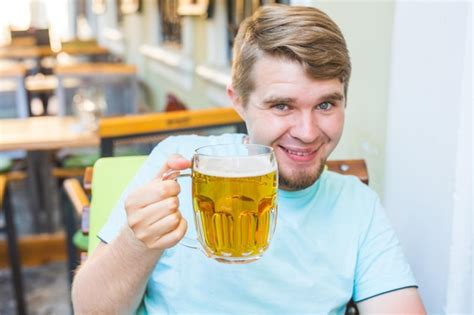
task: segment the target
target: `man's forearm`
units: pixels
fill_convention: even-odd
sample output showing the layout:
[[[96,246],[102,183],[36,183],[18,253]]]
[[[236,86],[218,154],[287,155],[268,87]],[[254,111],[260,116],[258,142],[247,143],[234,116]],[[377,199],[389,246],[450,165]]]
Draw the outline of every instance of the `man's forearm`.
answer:
[[[88,259],[75,276],[72,289],[72,297],[75,314],[93,314],[100,313],[129,314],[137,308],[143,295],[148,277],[163,251],[155,249],[150,250],[143,243],[136,239],[130,229],[126,226],[114,241],[97,250],[98,252]]]

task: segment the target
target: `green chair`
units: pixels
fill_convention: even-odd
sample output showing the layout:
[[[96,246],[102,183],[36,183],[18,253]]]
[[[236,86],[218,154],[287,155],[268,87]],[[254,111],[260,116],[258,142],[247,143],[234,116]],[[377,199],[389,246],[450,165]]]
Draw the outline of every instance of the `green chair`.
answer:
[[[122,156],[120,157],[109,157],[99,159],[94,165],[92,172],[92,176],[85,176],[86,181],[85,186],[91,188],[91,201],[89,202],[85,192],[76,178],[67,179],[64,184],[65,190],[76,211],[82,214],[83,218],[83,228],[87,235],[83,235],[83,231],[77,232],[74,236],[75,241],[87,251],[87,255],[91,255],[101,240],[96,236],[107,220],[113,208],[128,184],[148,156]],[[76,257],[69,257],[70,262],[71,275],[77,264],[71,264],[77,261]],[[136,313],[140,314],[144,313],[142,304]],[[70,241],[69,247],[73,245]]]
[[[66,216],[70,218],[66,224],[68,244],[68,255],[70,274],[72,276],[73,270],[77,267],[79,260],[77,254],[77,248],[85,252],[89,255],[94,251],[100,241],[97,236],[102,226],[106,221],[112,209],[127,185],[143,163],[147,156],[124,156],[122,157],[112,157],[99,159],[94,165],[92,169],[92,176],[85,176],[85,186],[91,188],[91,196],[90,200],[78,179],[72,178],[65,180],[64,185],[66,195],[73,207],[68,209]],[[82,229],[77,231],[74,217],[73,208],[78,216],[82,217]]]
[[[126,157],[119,157],[101,158],[95,163],[92,184],[92,196],[89,217],[89,232],[88,253],[91,254],[96,248],[100,241],[96,236],[109,217],[110,211],[114,206],[127,185],[131,180],[145,160],[147,156],[130,156]],[[100,211],[94,211],[94,209],[100,209]]]

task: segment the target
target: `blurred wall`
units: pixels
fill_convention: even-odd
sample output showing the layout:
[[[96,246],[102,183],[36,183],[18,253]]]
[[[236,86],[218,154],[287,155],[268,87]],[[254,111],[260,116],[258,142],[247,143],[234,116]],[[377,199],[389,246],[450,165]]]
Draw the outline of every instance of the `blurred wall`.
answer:
[[[390,97],[388,104],[387,149],[385,167],[385,204],[393,223],[398,231],[410,262],[420,285],[420,290],[430,314],[472,314],[472,283],[465,284],[472,281],[472,52],[472,3],[458,1],[433,3],[419,2],[401,2],[396,4],[391,69]],[[448,292],[453,300],[460,298],[464,304],[446,308]]]

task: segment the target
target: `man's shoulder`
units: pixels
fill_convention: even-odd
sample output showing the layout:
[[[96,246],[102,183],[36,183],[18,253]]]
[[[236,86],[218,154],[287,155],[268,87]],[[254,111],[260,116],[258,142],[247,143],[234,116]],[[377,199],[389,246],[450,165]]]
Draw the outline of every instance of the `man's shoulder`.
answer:
[[[357,177],[353,175],[345,175],[335,172],[327,170],[323,172],[323,177],[327,185],[328,184],[329,184],[341,186],[349,186],[352,188],[360,189],[368,192],[372,190]]]
[[[360,181],[356,176],[344,175],[326,170],[321,178],[322,180],[317,196],[321,198],[320,202],[326,213],[333,220],[337,220],[339,228],[343,228],[346,235],[357,238],[365,233],[370,225],[373,217],[380,204],[380,200],[378,194],[365,184]]]
[[[344,175],[330,171],[325,171],[321,177],[322,181],[321,185],[324,190],[336,197],[340,201],[345,201],[356,204],[359,203],[374,203],[378,197],[377,193],[361,181],[358,177],[350,175]]]

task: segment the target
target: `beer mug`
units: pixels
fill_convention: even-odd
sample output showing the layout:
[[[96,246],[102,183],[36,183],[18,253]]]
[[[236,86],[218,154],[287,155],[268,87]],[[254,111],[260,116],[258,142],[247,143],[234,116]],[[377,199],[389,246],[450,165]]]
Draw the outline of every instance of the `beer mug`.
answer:
[[[182,174],[177,176],[192,176],[192,197],[195,223],[197,235],[197,241],[186,237],[182,240],[181,245],[203,250],[206,255],[220,262],[229,263],[246,263],[259,259],[268,247],[276,226],[278,177],[277,165],[273,149],[267,146],[252,144],[222,144],[202,147],[196,150],[193,159],[191,174]]]

